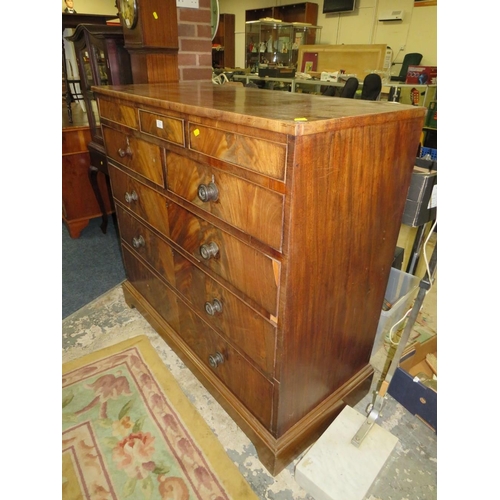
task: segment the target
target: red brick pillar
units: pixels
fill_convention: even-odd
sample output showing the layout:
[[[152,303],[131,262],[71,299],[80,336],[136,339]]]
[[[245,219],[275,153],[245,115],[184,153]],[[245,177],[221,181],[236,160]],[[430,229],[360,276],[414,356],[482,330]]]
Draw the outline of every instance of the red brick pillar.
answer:
[[[199,9],[185,8],[177,8],[178,33],[179,47],[178,57],[179,77],[179,81],[190,80],[204,80],[211,81],[212,75],[212,58],[211,27],[210,0],[199,0]]]

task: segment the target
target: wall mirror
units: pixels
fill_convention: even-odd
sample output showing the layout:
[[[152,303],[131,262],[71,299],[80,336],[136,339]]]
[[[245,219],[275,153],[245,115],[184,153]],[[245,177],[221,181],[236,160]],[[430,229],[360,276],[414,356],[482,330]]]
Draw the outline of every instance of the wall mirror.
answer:
[[[213,40],[216,34],[218,28],[219,22],[219,0],[211,0],[211,39]]]

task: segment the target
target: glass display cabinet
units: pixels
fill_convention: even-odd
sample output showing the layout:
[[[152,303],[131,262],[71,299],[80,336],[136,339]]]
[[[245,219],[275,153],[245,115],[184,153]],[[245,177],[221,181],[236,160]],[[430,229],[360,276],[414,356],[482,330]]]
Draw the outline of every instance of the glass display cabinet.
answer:
[[[321,27],[299,22],[290,23],[267,21],[248,21],[245,25],[246,68],[250,68],[250,73],[259,73],[259,76],[279,76],[282,70],[282,76],[294,76],[297,65],[299,45],[320,43]],[[266,70],[278,72],[274,74],[266,74]]]
[[[132,84],[132,73],[129,53],[124,47],[123,30],[121,26],[113,25],[79,24],[72,36],[66,38],[74,44],[80,77],[80,83],[91,135],[91,142],[87,145],[90,157],[90,164],[89,177],[96,197],[103,214],[101,229],[105,234],[107,227],[107,216],[97,180],[98,171],[108,176],[107,162],[97,105],[91,86]]]

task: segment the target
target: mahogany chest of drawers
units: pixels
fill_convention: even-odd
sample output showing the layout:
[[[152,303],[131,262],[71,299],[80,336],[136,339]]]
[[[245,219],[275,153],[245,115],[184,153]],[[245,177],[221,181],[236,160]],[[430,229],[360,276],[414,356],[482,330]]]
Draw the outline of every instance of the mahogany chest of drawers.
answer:
[[[200,82],[93,88],[98,101],[127,275],[124,290],[128,305],[136,306],[251,439],[264,465],[275,475],[314,441],[345,406],[345,400],[372,375],[369,359],[379,319],[425,113],[422,108],[387,103],[285,93]]]

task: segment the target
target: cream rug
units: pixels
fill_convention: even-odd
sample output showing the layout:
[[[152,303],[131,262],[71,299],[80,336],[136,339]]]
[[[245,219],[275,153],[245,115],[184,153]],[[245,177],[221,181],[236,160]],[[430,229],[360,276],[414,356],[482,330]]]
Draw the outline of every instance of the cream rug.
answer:
[[[118,286],[62,321],[63,362],[74,360],[95,351],[139,335],[145,335],[179,385],[181,389],[214,433],[231,460],[259,498],[267,500],[311,500],[310,496],[294,480],[294,469],[299,457],[275,477],[271,476],[260,462],[252,443],[164,341],[135,309],[130,309],[125,302],[121,287]],[[365,500],[401,500],[411,498],[419,498],[423,500],[434,500],[437,496],[437,440],[435,434],[389,396],[380,424],[399,438],[395,450],[369,492]],[[370,399],[365,397],[355,408],[362,413]]]

